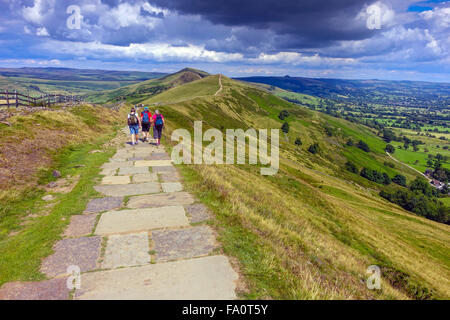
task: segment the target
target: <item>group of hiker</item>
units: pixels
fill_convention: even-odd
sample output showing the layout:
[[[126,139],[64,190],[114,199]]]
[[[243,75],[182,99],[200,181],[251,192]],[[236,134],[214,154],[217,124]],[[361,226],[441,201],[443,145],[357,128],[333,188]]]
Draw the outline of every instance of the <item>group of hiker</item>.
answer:
[[[163,129],[165,124],[163,115],[158,111],[160,110],[155,110],[153,116],[150,111],[148,106],[145,106],[143,111],[139,115],[136,106],[131,109],[128,115],[128,125],[130,130],[132,145],[138,144],[139,140],[139,130],[142,129],[143,135],[142,142],[149,142],[150,132],[150,128],[153,127],[153,137],[156,141],[156,145],[160,145],[160,141]]]

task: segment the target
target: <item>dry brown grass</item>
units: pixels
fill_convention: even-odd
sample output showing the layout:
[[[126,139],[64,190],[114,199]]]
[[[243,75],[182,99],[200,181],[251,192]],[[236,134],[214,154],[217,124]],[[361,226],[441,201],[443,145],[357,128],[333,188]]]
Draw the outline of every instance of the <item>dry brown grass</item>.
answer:
[[[118,113],[105,108],[94,108],[90,106],[79,106],[68,110],[50,111],[42,111],[27,115],[17,115],[7,119],[12,126],[0,125],[0,191],[6,191],[11,195],[15,193],[11,190],[24,189],[35,185],[38,179],[38,174],[39,169],[51,166],[53,157],[57,151],[63,147],[83,142],[88,143],[94,139],[98,133],[107,130],[117,121]]]

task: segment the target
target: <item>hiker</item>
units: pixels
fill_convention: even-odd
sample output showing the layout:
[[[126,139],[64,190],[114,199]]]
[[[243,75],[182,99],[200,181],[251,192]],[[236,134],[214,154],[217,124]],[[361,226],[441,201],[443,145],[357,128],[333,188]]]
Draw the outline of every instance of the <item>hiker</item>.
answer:
[[[156,138],[156,145],[159,146],[163,128],[165,123],[164,120],[164,118],[162,114],[160,114],[159,110],[155,110],[155,114],[153,116],[153,136],[155,140]]]
[[[134,145],[138,143],[138,139],[139,129],[141,127],[141,123],[135,108],[133,107],[128,115],[128,124],[130,131],[132,141],[132,145]]]
[[[143,142],[149,142],[149,133],[152,120],[152,116],[150,111],[148,107],[146,105],[143,112],[141,112],[141,120],[143,136]]]

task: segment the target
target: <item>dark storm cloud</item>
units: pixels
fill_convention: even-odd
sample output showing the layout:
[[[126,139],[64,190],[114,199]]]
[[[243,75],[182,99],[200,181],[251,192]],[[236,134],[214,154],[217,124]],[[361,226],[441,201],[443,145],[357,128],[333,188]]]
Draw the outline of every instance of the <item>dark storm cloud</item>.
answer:
[[[327,43],[339,40],[361,40],[371,36],[376,32],[367,28],[364,20],[356,20],[355,18],[368,3],[367,1],[355,0],[316,0],[312,1],[284,0],[254,0],[244,1],[240,0],[216,1],[193,0],[189,1],[183,0],[156,0],[152,2],[160,7],[164,7],[185,14],[199,15],[215,24],[223,24],[229,26],[245,26],[250,28],[271,30],[279,35],[291,35],[292,45],[286,37],[283,41],[285,47],[323,46]]]

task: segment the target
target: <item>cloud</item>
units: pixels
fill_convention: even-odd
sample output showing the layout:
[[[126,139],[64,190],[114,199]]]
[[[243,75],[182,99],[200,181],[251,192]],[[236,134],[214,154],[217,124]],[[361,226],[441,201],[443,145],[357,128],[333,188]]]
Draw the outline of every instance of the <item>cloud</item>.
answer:
[[[288,70],[304,70],[310,74],[332,75],[346,70],[347,74],[364,75],[367,70],[377,70],[373,75],[384,69],[388,75],[393,70],[415,71],[417,76],[428,70],[433,74],[449,72],[450,32],[450,13],[449,2],[427,2],[427,8],[420,12],[408,10],[417,1],[409,0],[317,0],[313,1],[291,0],[229,0],[222,2],[197,0],[25,0],[0,1],[0,10],[6,13],[0,22],[0,33],[4,43],[0,48],[0,59],[18,55],[24,58],[50,60],[54,58],[86,64],[100,61],[121,67],[124,63],[150,65],[168,65],[170,70],[182,64],[195,63],[207,68],[217,68],[216,63],[224,68],[240,66],[232,70],[268,70],[271,74]],[[82,17],[80,29],[69,29],[66,22],[69,15],[66,10],[69,5],[79,5]],[[380,28],[369,28],[368,23],[372,14],[368,7],[376,5],[380,10]]]
[[[48,31],[45,27],[40,27],[42,28],[37,28],[36,33],[37,36],[48,36],[50,35]]]

